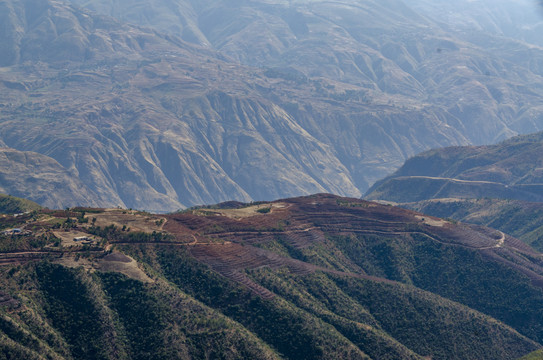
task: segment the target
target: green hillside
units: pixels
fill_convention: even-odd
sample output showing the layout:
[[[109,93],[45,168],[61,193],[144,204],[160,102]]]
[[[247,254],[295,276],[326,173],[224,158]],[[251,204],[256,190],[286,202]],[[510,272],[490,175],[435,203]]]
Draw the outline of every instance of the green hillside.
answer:
[[[543,250],[543,186],[543,132],[529,135],[518,136],[493,146],[443,148],[425,152],[410,159],[395,173],[375,184],[364,197],[368,199],[391,201],[401,206],[434,216],[491,227],[516,237],[539,250]]]
[[[543,251],[543,204],[513,200],[482,198],[484,199],[436,199],[410,203],[401,204],[402,207],[418,211],[426,214],[444,218],[448,218],[464,222],[482,225],[494,228],[516,237],[539,251]]]
[[[265,203],[202,207],[171,215],[157,215],[122,209],[43,210],[17,219],[24,235],[1,235],[5,250],[0,256],[0,354],[5,358],[97,359],[210,358],[235,359],[516,359],[540,348],[543,341],[543,268],[539,254],[517,240],[487,228],[455,224],[402,209],[327,194]]]
[[[23,213],[28,211],[32,211],[36,210],[41,209],[41,206],[34,202],[29,200],[15,197],[10,195],[0,194],[0,213],[6,214],[10,214]]]

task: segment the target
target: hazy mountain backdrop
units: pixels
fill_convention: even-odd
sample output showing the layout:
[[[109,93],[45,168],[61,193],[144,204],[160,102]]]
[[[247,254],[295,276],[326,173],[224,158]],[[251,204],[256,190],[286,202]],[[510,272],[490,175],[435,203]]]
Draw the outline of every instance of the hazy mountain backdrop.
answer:
[[[426,149],[449,145],[491,143],[511,136],[543,129],[543,49],[538,36],[541,22],[536,1],[505,2],[460,1],[453,4],[431,1],[191,1],[187,0],[115,1],[86,1],[8,0],[0,2],[0,143],[2,150],[1,192],[27,197],[51,208],[78,205],[129,207],[160,211],[232,199],[246,201],[322,192],[358,197],[376,181],[400,166],[406,158]]]

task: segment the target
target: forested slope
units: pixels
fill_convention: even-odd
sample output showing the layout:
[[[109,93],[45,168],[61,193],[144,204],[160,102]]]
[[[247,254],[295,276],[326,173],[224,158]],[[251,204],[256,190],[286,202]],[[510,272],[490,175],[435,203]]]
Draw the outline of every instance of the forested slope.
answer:
[[[393,207],[328,194],[253,204],[230,203],[192,209],[180,214],[156,215],[129,210],[76,208],[62,211],[42,210],[16,218],[3,217],[4,228],[25,220],[22,235],[3,235],[4,250],[0,258],[2,290],[0,305],[2,314],[0,343],[3,355],[39,358],[135,358],[172,357],[187,358],[218,357],[232,359],[254,358],[315,359],[343,358],[354,359],[515,359],[538,349],[543,339],[543,266],[540,253],[501,232],[487,228],[457,224]],[[87,240],[73,239],[86,233]]]

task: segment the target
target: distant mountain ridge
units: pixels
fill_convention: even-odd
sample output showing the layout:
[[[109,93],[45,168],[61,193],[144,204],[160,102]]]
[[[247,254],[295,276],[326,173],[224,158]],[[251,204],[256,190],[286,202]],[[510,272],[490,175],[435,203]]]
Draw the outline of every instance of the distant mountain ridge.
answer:
[[[440,146],[493,142],[521,132],[537,131],[543,127],[541,49],[520,40],[480,30],[467,34],[444,26],[427,13],[398,0],[354,2],[176,1],[127,2],[81,1],[71,3],[28,0],[9,0],[0,4],[0,16],[5,28],[0,34],[0,144],[8,151],[41,154],[48,164],[57,163],[65,185],[53,186],[47,177],[23,179],[9,168],[2,169],[7,175],[1,191],[30,198],[52,208],[80,205],[131,207],[156,211],[170,211],[194,205],[232,200],[250,201],[321,192],[358,197],[372,184],[415,153]],[[110,15],[138,25],[119,22]],[[42,197],[40,190],[54,188]],[[26,168],[23,163],[12,168]]]
[[[402,203],[441,198],[483,198],[483,197],[532,201],[543,201],[543,133],[518,136],[495,145],[474,147],[460,147],[437,149],[422,153],[408,160],[400,169],[390,176],[378,182],[368,191],[364,198],[386,200]]]

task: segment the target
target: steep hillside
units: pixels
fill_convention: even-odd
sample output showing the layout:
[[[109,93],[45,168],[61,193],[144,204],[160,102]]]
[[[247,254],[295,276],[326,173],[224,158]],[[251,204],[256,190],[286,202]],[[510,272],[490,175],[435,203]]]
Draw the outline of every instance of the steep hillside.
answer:
[[[543,148],[543,132],[530,135],[519,136],[492,146],[446,148],[428,151],[411,158],[394,174],[378,182],[366,193],[365,198],[387,200],[401,203],[440,198],[480,198],[485,197],[543,202],[543,159],[541,155]]]
[[[379,199],[393,202],[401,206],[427,214],[491,227],[512,235],[539,250],[543,250],[541,220],[543,216],[542,166],[543,132],[530,135],[519,136],[493,146],[444,148],[425,152],[408,160],[396,173],[376,183],[364,197],[368,199]]]
[[[24,199],[15,197],[10,195],[0,194],[0,213],[9,214],[18,214],[22,213],[41,209],[41,206],[31,201]]]
[[[520,132],[541,130],[541,48],[482,29],[468,33],[445,25],[430,13],[397,0],[353,2],[302,1],[273,3],[262,1],[71,1],[11,0],[0,3],[0,22],[5,25],[0,33],[0,146],[13,151],[41,154],[62,167],[57,169],[69,190],[42,192],[55,186],[45,176],[34,182],[19,178],[15,169],[25,168],[25,163],[2,167],[2,174],[9,174],[1,184],[3,191],[29,198],[51,208],[75,205],[118,206],[163,211],[233,199],[248,201],[322,192],[359,197],[370,185],[417,152],[440,146],[492,142]],[[74,188],[81,189],[81,199],[72,197]]]
[[[459,221],[491,227],[512,235],[533,247],[539,251],[543,251],[543,204],[539,203],[511,200],[485,198],[473,199],[459,199],[448,198],[444,199],[437,199],[425,200],[417,202],[399,204],[399,206],[437,217],[448,218]]]
[[[543,265],[540,254],[514,238],[489,228],[452,223],[406,210],[350,198],[318,195],[270,202],[243,204],[234,202],[197,208],[173,215],[155,215],[131,210],[76,208],[59,211],[44,210],[19,217],[0,217],[3,227],[21,226],[22,234],[3,235],[0,262],[0,352],[8,357],[45,358],[125,358],[136,359],[163,358],[288,359],[515,359],[539,349],[543,340]]]
[[[42,153],[54,159],[94,194],[78,204],[110,206],[119,205],[159,210],[173,210],[189,205],[233,198],[242,199],[275,197],[279,194],[322,191],[358,193],[344,167],[335,157],[332,150],[306,132],[280,107],[262,98],[244,83],[247,69],[225,63],[213,56],[152,32],[120,24],[110,19],[89,15],[59,3],[51,3],[43,9],[34,9],[31,2],[16,2],[22,14],[31,10],[36,19],[24,19],[17,58],[29,65],[4,68],[2,85],[5,91],[1,92],[5,101],[1,136],[7,146],[20,150]],[[66,35],[51,38],[48,46],[30,40],[43,33],[40,27],[61,21],[66,21]],[[16,184],[6,180],[6,187],[29,187],[28,196],[48,206],[73,205],[72,198],[59,191],[55,202],[36,198],[30,191],[35,184],[23,182]],[[68,47],[84,44],[86,54],[72,61],[58,51],[49,51],[57,44]]]
[[[90,204],[96,206],[104,203],[114,205],[88,188],[73,172],[68,170],[52,158],[35,152],[14,150],[9,148],[0,148],[0,168],[5,169],[0,175],[0,192],[12,195],[26,196],[41,204],[54,208],[60,208],[66,206],[75,206],[79,204]],[[29,208],[35,209],[39,205],[35,204]],[[14,204],[16,208],[27,206]],[[16,210],[13,212],[21,212]]]

